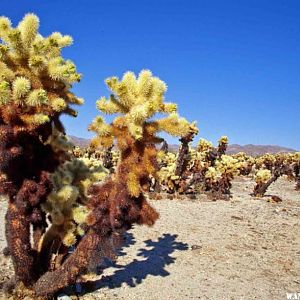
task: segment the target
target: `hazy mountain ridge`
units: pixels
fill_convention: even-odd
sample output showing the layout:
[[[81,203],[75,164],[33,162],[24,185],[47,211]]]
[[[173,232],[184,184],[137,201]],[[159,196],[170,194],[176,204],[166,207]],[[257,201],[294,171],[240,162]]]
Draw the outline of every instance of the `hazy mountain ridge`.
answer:
[[[282,153],[293,152],[297,152],[297,150],[289,148],[276,145],[257,145],[249,144],[241,146],[237,144],[233,144],[228,146],[227,154],[232,154],[240,152],[244,152],[248,154],[253,156],[262,155],[266,153]]]
[[[69,138],[75,146],[77,146],[81,148],[84,148],[89,146],[91,140],[89,139],[81,138],[74,136],[70,135],[68,136]]]
[[[292,152],[296,152],[297,150],[281,146],[275,145],[255,145],[251,144],[243,145],[236,144],[232,144],[228,146],[227,154],[234,154],[240,152],[244,152],[249,155],[255,156],[262,155],[266,153],[271,153]],[[74,136],[69,135],[69,137],[74,144],[82,148],[84,147],[88,147],[89,143],[90,143],[90,139],[81,138]],[[170,144],[169,147],[169,151],[173,152],[177,152],[179,147],[179,145],[174,144]]]

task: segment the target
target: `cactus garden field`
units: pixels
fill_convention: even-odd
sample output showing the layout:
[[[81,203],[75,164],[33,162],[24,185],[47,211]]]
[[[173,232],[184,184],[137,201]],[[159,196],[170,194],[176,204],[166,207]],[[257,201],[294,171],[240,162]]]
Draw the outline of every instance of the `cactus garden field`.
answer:
[[[73,39],[56,31],[44,37],[40,32],[40,20],[36,14],[29,13],[16,25],[7,17],[0,17],[0,264],[0,299],[46,299],[230,299],[285,299],[287,293],[300,292],[300,152],[266,153],[257,157],[241,152],[230,155],[227,151],[231,136],[223,135],[220,127],[220,139],[212,142],[198,136],[201,125],[180,113],[177,104],[168,100],[166,83],[153,72],[147,69],[110,74],[104,80],[110,96],[104,96],[99,89],[99,98],[95,100],[97,116],[87,122],[86,127],[93,137],[87,147],[76,147],[68,136],[63,116],[77,117],[85,103],[73,87],[80,86],[82,77],[73,61],[63,55],[63,49],[72,45]],[[169,150],[167,135],[178,140],[178,151]]]

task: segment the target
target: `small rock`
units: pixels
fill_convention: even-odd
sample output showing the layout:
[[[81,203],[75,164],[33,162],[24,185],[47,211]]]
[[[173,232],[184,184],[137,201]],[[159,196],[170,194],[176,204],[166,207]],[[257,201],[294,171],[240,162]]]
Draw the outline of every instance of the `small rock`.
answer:
[[[273,201],[277,203],[280,202],[282,202],[282,199],[279,197],[274,195],[271,197],[272,201]]]
[[[241,220],[243,220],[243,217],[237,216],[231,216],[232,219]]]
[[[192,245],[191,248],[191,250],[197,250],[202,248],[202,246],[200,245]]]
[[[63,294],[59,294],[57,297],[57,300],[72,300],[70,296],[67,295],[62,293]]]

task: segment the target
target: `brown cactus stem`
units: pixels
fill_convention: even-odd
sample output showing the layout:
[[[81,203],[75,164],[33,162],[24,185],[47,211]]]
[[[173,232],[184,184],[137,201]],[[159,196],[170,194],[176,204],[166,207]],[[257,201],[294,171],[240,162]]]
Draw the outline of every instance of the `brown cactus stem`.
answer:
[[[110,147],[105,151],[103,159],[103,166],[112,172],[113,165],[113,161],[112,158],[113,160],[112,152],[113,146]]]
[[[58,258],[61,262],[67,254],[66,247],[63,247],[61,239],[57,232],[58,232],[57,226],[53,225],[45,232],[42,242],[39,246],[39,251],[37,261],[40,270],[40,274],[43,274],[48,271],[52,271],[56,269],[56,268],[61,265],[57,263]]]
[[[35,274],[34,265],[36,253],[31,247],[30,238],[30,219],[28,215],[20,208],[14,203],[10,200],[7,211],[6,216],[6,236],[7,242],[12,259],[16,276],[16,280],[23,282],[27,286],[31,285],[36,278]]]
[[[298,191],[300,191],[300,178],[298,178],[296,182],[295,190]]]
[[[180,139],[181,145],[179,151],[176,167],[175,174],[177,176],[182,176],[185,171],[188,164],[189,158],[189,143],[193,141],[193,138],[195,134],[196,133],[192,132],[188,134]]]
[[[278,174],[274,174],[267,182],[262,184],[258,184],[254,187],[253,196],[258,197],[263,197],[267,190],[269,186],[279,178],[279,176]]]
[[[223,176],[219,181],[214,184],[211,192],[214,200],[229,200],[229,199],[231,195],[230,190],[232,186],[231,181],[234,178],[230,176]]]
[[[210,162],[211,167],[212,166],[215,166],[215,163],[218,157],[218,149],[215,148],[211,149],[211,150],[207,152],[206,159],[206,161]]]
[[[221,158],[222,155],[225,155],[227,148],[228,144],[226,143],[220,143],[218,146],[217,150],[217,154],[218,158]]]
[[[43,214],[39,207],[41,201],[44,201],[49,191],[50,185],[47,173],[42,171],[39,182],[26,179],[16,195],[10,197],[10,199],[6,216],[6,236],[7,242],[11,255],[14,266],[17,281],[29,286],[38,278],[40,271],[40,267],[37,263],[37,249],[42,233],[45,229],[46,225],[44,212]],[[34,246],[31,245],[31,240],[30,227],[32,223],[34,227],[33,237],[34,239]]]
[[[46,229],[45,228],[47,227],[41,226],[34,226],[33,229],[33,246],[32,244],[33,249],[37,251],[38,250],[39,242],[43,235]]]
[[[279,178],[280,176],[285,175],[292,176],[292,168],[288,165],[284,164],[283,162],[279,160],[275,164],[272,177],[265,183],[263,184],[258,184],[254,187],[253,196],[259,197],[263,197],[269,186]]]
[[[296,181],[295,190],[299,191],[300,189],[300,163],[296,163],[298,164],[295,164],[294,169],[295,179]]]
[[[168,151],[168,147],[169,149],[168,144],[165,140],[163,140],[162,145],[160,151],[164,151],[162,152],[167,153]]]
[[[132,223],[152,225],[158,217],[156,211],[148,205],[143,195],[137,198],[130,197],[124,188],[121,183],[114,183],[110,181],[100,186],[96,186],[92,188],[92,195],[94,194],[89,205],[95,206],[89,218],[88,223],[93,223],[89,228],[88,232],[80,241],[75,250],[56,270],[48,272],[41,276],[34,286],[34,290],[38,296],[45,296],[50,295],[71,284],[75,283],[77,278],[91,267],[96,267],[101,261],[103,257],[113,256],[115,249],[114,245],[116,236],[118,237],[118,232],[123,232],[131,228]]]
[[[34,286],[34,290],[38,296],[45,296],[53,294],[59,290],[75,282],[80,273],[84,272],[88,266],[89,262],[93,259],[93,256],[100,254],[101,244],[101,237],[91,231],[85,235],[76,248],[72,255],[69,256],[63,264],[59,268],[54,271],[45,273],[43,276],[41,276]]]
[[[33,249],[37,251],[39,246],[39,243],[42,237],[45,232],[47,227],[46,216],[45,212],[44,212],[38,207],[39,208],[34,208],[32,213],[31,214],[31,223],[33,226]]]
[[[251,165],[249,165],[246,167],[241,168],[240,173],[240,175],[245,176],[247,176],[251,173],[252,169],[253,166]]]

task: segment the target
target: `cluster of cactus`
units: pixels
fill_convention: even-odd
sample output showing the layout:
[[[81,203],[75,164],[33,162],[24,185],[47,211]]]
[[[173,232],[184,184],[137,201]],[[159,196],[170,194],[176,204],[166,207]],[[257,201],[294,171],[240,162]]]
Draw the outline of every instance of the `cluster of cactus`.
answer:
[[[214,166],[210,166],[204,175],[205,181],[204,187],[206,191],[209,191],[213,199],[227,199],[231,196],[230,191],[232,185],[231,182],[235,176],[239,175],[239,164],[238,160],[228,155],[223,154],[220,158],[216,160]]]
[[[119,151],[117,150],[111,149],[114,147],[111,147],[107,149],[95,149],[95,147],[81,148],[77,146],[75,147],[74,147],[72,151],[74,156],[83,160],[92,167],[102,165],[112,173],[115,171],[120,155]]]
[[[184,157],[186,159],[182,173],[175,173],[178,169],[177,164],[179,160],[179,154],[161,151],[159,156],[160,160],[159,183],[160,187],[159,191],[165,191],[169,193],[186,193],[184,194],[206,193],[214,199],[228,199],[230,195],[231,182],[235,176],[254,176],[256,183],[253,194],[255,196],[263,196],[270,184],[277,180],[280,176],[285,175],[292,179],[296,180],[296,190],[300,188],[299,177],[300,179],[300,159],[299,152],[293,153],[266,154],[255,158],[242,152],[232,155],[224,155],[228,142],[228,137],[221,137],[218,146],[214,147],[212,143],[204,139],[200,139],[195,149],[189,145]]]
[[[225,155],[228,143],[228,139],[225,135],[219,139],[218,146],[214,147],[212,143],[204,139],[200,139],[196,148],[194,148],[190,145],[198,130],[193,122],[187,135],[180,139],[181,143],[178,153],[168,152],[165,140],[162,148],[158,153],[158,163],[159,169],[157,178],[152,177],[150,184],[150,191],[159,192],[186,194],[195,194],[201,192],[206,193],[214,199],[222,199],[230,197],[231,182],[235,176],[247,176],[252,173],[256,183],[253,194],[255,196],[263,196],[270,184],[275,181],[281,176],[285,175],[296,180],[296,189],[300,189],[300,162],[299,152],[295,153],[265,154],[258,157],[253,157],[242,152],[231,155]],[[119,153],[112,149],[112,157],[116,157],[113,164],[115,168]],[[104,151],[99,157],[103,162]]]
[[[179,182],[180,177],[174,173],[176,173],[176,163],[178,155],[174,153],[170,152],[164,153],[163,151],[159,151],[158,156],[158,161],[160,168],[157,174],[158,176],[159,192],[164,191],[169,193],[173,193],[175,192]]]
[[[296,180],[296,190],[299,186],[299,165],[300,157],[299,152],[295,153],[281,153],[273,155],[274,154],[266,154],[262,156],[255,159],[255,167],[256,171],[255,178],[256,184],[254,188],[253,195],[257,197],[261,197],[264,196],[269,186],[274,182],[281,176],[285,175]]]
[[[295,152],[292,157],[292,161],[293,167],[294,177],[296,181],[296,184],[295,189],[299,191],[300,189],[300,152]]]
[[[192,147],[190,144],[197,131],[196,125],[192,122],[188,136],[189,142],[187,142],[187,137],[181,138],[181,144],[178,153],[168,152],[168,147],[165,141],[158,154],[158,164],[159,170],[156,178],[150,176],[150,192],[166,192],[170,194],[189,194],[206,193],[214,199],[228,199],[230,195],[231,182],[235,176],[253,176],[256,183],[254,190],[253,195],[258,196],[263,196],[269,185],[282,175],[286,175],[291,179],[296,180],[296,189],[300,190],[300,159],[299,152],[293,153],[267,154],[257,157],[253,157],[242,152],[228,156],[225,153],[228,143],[228,137],[222,136],[219,141],[218,146],[214,147],[212,143],[204,139],[200,139],[196,148]],[[102,162],[105,155],[105,151],[94,150]],[[114,168],[119,157],[119,153],[112,149],[112,157],[115,157]]]
[[[251,157],[253,156],[248,155],[243,152],[239,152],[239,153],[232,155],[232,157],[238,160],[238,164],[239,174],[242,176],[248,176],[251,172],[252,171],[255,164],[255,158]]]
[[[190,173],[192,173],[192,177],[189,184],[195,187],[191,191],[199,191],[205,193],[214,199],[227,199],[230,195],[231,181],[238,173],[237,164],[237,160],[227,155],[225,155],[228,144],[228,139],[226,136],[222,136],[219,141],[217,147],[214,147],[212,143],[204,139],[200,139],[196,150],[192,155],[195,161],[191,165]]]
[[[73,39],[56,32],[45,38],[38,33],[39,21],[35,15],[27,14],[17,27],[13,28],[9,19],[4,17],[0,19],[0,193],[7,196],[8,206],[6,217],[6,236],[8,248],[15,270],[15,289],[39,297],[48,297],[78,280],[81,275],[94,270],[104,257],[113,258],[116,250],[123,240],[123,234],[135,223],[153,225],[159,214],[147,203],[144,192],[149,184],[149,177],[157,178],[158,165],[156,144],[163,140],[156,135],[162,131],[180,137],[186,136],[190,131],[191,124],[177,114],[176,104],[163,102],[166,89],[165,83],[152,75],[150,71],[142,71],[137,78],[132,72],[126,73],[120,81],[117,77],[108,78],[106,82],[112,93],[109,99],[101,98],[97,103],[98,109],[107,114],[118,114],[111,124],[106,124],[101,116],[97,117],[88,128],[98,134],[86,155],[67,140],[60,116],[66,114],[73,116],[77,114],[71,105],[84,103],[82,99],[76,97],[70,90],[73,84],[79,81],[81,76],[77,73],[75,65],[70,61],[62,58],[60,49],[71,44]],[[103,165],[96,152],[93,158],[93,149],[99,145],[111,151],[113,146],[118,151],[115,155],[111,153],[106,155],[109,165],[116,165],[113,176]],[[164,118],[155,120],[156,113],[168,115]]]
[[[228,143],[228,139],[225,135],[220,138],[218,146],[215,148],[212,143],[204,139],[200,139],[198,145],[195,150],[190,144],[197,132],[196,124],[192,124],[188,136],[181,139],[181,145],[177,154],[161,151],[160,156],[161,167],[158,173],[159,177],[160,190],[170,193],[193,194],[200,192],[207,193],[215,199],[220,198],[228,198],[230,195],[231,182],[234,176],[238,175],[240,171],[244,166],[241,161],[231,156],[225,155]]]

